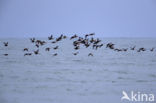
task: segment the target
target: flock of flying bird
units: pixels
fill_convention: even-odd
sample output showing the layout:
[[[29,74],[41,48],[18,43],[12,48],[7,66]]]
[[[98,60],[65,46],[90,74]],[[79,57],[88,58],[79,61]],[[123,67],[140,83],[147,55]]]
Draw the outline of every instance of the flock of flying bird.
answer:
[[[82,45],[87,48],[91,46],[92,49],[96,50],[104,46],[104,45],[99,38],[94,38],[95,33],[90,33],[92,34],[87,34],[83,37],[80,37],[76,35],[76,34],[70,37],[70,40],[74,41],[73,42],[73,46],[75,50],[76,51],[72,54],[74,55],[75,55],[75,56],[79,54],[78,50],[79,50],[81,45]],[[41,46],[45,45],[47,42],[42,40],[38,40],[35,38],[30,38],[30,42],[34,44],[34,45],[37,49],[35,51],[31,52],[29,52],[29,48],[24,48],[23,51],[25,51],[24,54],[24,56],[30,56],[34,54],[36,55],[40,54],[40,50],[39,52]],[[125,48],[119,49],[121,48],[115,48],[115,44],[111,43],[107,43],[105,46],[105,47],[118,52],[124,51],[125,52],[130,49],[131,50],[137,50],[137,52],[146,51],[147,49],[143,47],[142,47],[138,49],[136,49],[136,46],[134,46],[130,48]],[[58,36],[60,37],[54,38],[52,34],[51,36],[48,37],[48,39],[52,44],[56,44],[60,41],[64,39],[67,39],[67,36],[63,35]],[[52,48],[49,47],[45,48],[45,51],[50,51],[51,49],[55,50],[59,49],[59,46],[58,45]],[[7,47],[9,46],[9,43],[7,42],[3,42],[4,46]],[[88,56],[93,56],[93,53],[89,52],[91,53],[88,53]],[[155,48],[154,47],[149,50],[152,52],[153,52]],[[54,53],[53,56],[57,56],[58,54],[59,53]],[[4,56],[8,56],[8,54],[4,54]]]

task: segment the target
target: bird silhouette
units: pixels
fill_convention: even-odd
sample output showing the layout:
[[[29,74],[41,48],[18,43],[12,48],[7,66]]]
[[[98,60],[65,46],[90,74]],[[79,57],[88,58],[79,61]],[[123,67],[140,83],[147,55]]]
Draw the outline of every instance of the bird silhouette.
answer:
[[[35,42],[35,38],[30,38],[30,40],[33,44]]]
[[[59,54],[56,53],[54,54],[53,55],[53,56],[57,56]]]
[[[37,54],[35,55],[39,54],[39,49],[35,51],[34,50],[34,54]]]
[[[23,51],[28,51],[28,48],[24,48]]]
[[[93,56],[93,54],[91,53],[89,53],[88,56]]]
[[[48,36],[48,40],[53,40],[54,39],[52,34],[49,38]]]
[[[53,48],[55,50],[59,48],[59,46],[57,46]]]
[[[150,51],[153,52],[154,50],[154,48],[151,48]]]
[[[75,52],[77,53],[73,53],[73,55],[76,55],[80,52]]]
[[[3,54],[4,56],[8,56],[8,54]]]
[[[25,53],[24,56],[28,56],[32,55],[32,53]]]
[[[5,42],[3,43],[5,47],[8,46],[8,42]]]
[[[50,48],[48,46],[46,49],[45,47],[45,51],[50,51]]]
[[[136,46],[132,47],[131,46],[131,50],[134,50]]]

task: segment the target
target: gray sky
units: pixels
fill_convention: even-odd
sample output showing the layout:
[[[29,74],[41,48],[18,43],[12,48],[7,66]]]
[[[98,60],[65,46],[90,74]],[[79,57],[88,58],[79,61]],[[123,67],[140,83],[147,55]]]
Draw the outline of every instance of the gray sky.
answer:
[[[56,35],[64,34],[68,35],[75,34],[82,34],[95,32],[97,36],[110,37],[156,37],[156,0],[0,0],[0,37],[18,37],[47,36],[51,34]]]

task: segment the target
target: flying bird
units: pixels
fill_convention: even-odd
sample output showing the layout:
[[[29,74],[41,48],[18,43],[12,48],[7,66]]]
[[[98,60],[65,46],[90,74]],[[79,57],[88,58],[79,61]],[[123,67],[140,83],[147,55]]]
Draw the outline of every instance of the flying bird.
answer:
[[[54,50],[58,49],[59,46],[57,46],[53,48]]]
[[[39,49],[35,51],[34,50],[34,54],[37,54],[35,55],[39,54]]]
[[[88,56],[93,56],[93,54],[91,53],[89,53]]]
[[[23,51],[28,51],[28,48],[24,48]]]
[[[30,40],[33,44],[35,42],[35,38],[30,38]]]
[[[45,51],[50,51],[50,48],[46,48]]]
[[[56,53],[54,54],[53,55],[53,56],[57,56],[59,54]]]
[[[52,34],[49,38],[48,36],[48,40],[50,40],[54,39]]]
[[[76,55],[80,52],[75,52],[77,53],[73,53],[73,55]]]
[[[5,47],[8,46],[8,42],[5,42],[3,43]]]
[[[24,56],[28,56],[32,55],[32,53],[25,53]]]
[[[8,54],[3,54],[4,56],[8,56]]]

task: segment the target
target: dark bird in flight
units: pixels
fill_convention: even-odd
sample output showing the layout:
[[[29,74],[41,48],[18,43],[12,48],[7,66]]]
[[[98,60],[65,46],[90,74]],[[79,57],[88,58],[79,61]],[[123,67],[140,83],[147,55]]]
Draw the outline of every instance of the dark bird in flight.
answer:
[[[52,43],[56,43],[56,41],[52,41],[54,42],[50,42]]]
[[[114,51],[118,51],[119,52],[123,50],[117,48],[115,49],[114,50]]]
[[[53,48],[54,50],[58,49],[59,46],[57,46]]]
[[[136,52],[146,51],[146,49],[144,48],[138,48],[140,49]]]
[[[86,34],[85,37],[86,38],[90,35]]]
[[[32,55],[32,53],[25,53],[24,56],[28,56]]]
[[[50,48],[48,47],[49,48],[45,48],[45,51],[50,51]]]
[[[88,56],[93,56],[93,54],[91,53],[89,53]]]
[[[63,37],[62,33],[60,37],[56,38],[56,41],[61,41]]]
[[[33,44],[35,42],[35,38],[30,38],[30,40]]]
[[[154,48],[151,48],[150,51],[153,52],[154,50]]]
[[[24,48],[23,51],[28,51],[28,48]]]
[[[59,54],[56,53],[54,54],[53,55],[53,56],[57,56]]]
[[[88,35],[92,36],[96,34],[95,33],[91,33]]]
[[[80,52],[75,52],[77,53],[73,53],[73,55],[76,55]]]
[[[35,55],[39,54],[39,49],[35,51],[34,50],[34,54],[37,54]]]
[[[39,45],[38,44],[34,45],[38,48],[39,48]]]
[[[128,50],[128,48],[124,48],[121,50],[126,51]]]
[[[54,39],[52,34],[49,38],[48,36],[48,40],[53,40]]]
[[[74,35],[70,38],[70,40],[78,37],[76,34]]]
[[[73,49],[78,50],[79,48],[79,46],[77,46]]]
[[[131,50],[135,50],[135,48],[136,46],[132,47],[131,46]]]
[[[5,47],[8,46],[8,42],[3,42],[3,43]]]
[[[8,56],[8,54],[3,54],[4,56]]]
[[[64,39],[66,39],[68,37],[64,35],[63,38]]]
[[[114,49],[114,45],[116,44],[108,43],[106,46],[106,48]]]

